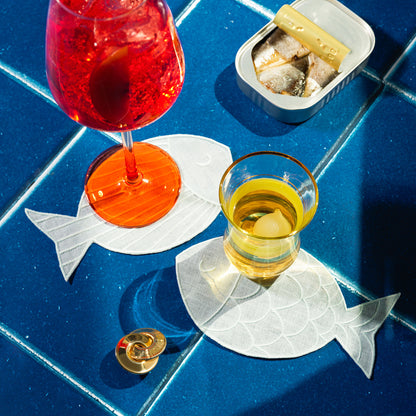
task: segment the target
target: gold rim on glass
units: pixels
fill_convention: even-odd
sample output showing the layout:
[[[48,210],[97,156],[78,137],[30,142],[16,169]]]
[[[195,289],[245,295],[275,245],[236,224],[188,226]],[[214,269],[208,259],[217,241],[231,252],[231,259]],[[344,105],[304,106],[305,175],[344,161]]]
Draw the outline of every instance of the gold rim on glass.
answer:
[[[230,171],[239,163],[246,159],[261,155],[272,155],[282,157],[296,163],[299,167],[303,169],[310,179],[313,185],[315,193],[315,202],[310,214],[308,215],[310,219],[299,228],[284,236],[274,237],[269,237],[255,236],[260,239],[278,240],[287,238],[296,235],[308,225],[314,216],[317,209],[319,198],[318,188],[315,180],[312,174],[306,166],[295,158],[289,155],[275,151],[258,151],[246,155],[234,161],[225,171],[220,181],[219,190],[219,198],[223,213],[230,224],[242,233],[246,235],[250,235],[247,231],[238,226],[228,214],[225,208],[225,199],[223,191],[223,185]],[[285,181],[297,190],[297,187],[289,181]]]

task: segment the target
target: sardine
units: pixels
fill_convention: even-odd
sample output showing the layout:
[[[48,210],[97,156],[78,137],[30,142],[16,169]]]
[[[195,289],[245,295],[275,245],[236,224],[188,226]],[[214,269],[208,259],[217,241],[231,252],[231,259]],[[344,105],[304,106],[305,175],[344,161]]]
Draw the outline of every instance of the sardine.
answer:
[[[337,71],[291,36],[277,27],[272,33],[253,47],[252,54],[253,63],[258,81],[274,93],[302,97],[309,97],[315,95],[333,80],[338,75]]]
[[[270,65],[278,65],[287,63],[294,59],[301,58],[311,52],[292,37],[277,27],[271,34],[255,46],[252,51],[252,57],[255,69],[258,74],[260,72]]]
[[[313,53],[308,54],[309,64],[309,70],[308,75],[306,81],[305,90],[303,96],[306,97],[312,96],[316,94],[332,81],[338,74],[336,70],[316,55]]]
[[[258,74],[259,81],[266,87],[275,93],[297,96],[302,96],[305,89],[306,79],[306,75],[308,71],[309,63],[308,56],[304,57],[282,65],[275,65],[277,64],[270,65],[264,70]]]

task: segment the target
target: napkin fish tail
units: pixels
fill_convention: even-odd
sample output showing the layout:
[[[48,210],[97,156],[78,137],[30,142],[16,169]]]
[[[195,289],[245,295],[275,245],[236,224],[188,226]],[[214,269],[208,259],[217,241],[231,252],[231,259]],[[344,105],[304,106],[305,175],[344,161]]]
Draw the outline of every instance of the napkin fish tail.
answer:
[[[388,316],[401,294],[399,293],[368,302],[346,310],[345,316],[343,318],[343,323],[339,322],[341,330],[336,332],[338,332],[336,337],[344,349],[362,370],[368,378],[371,378],[375,359],[375,335]]]
[[[54,242],[58,258],[60,268],[65,280],[68,281],[92,243],[91,237],[88,232],[82,232],[77,224],[80,220],[76,217],[57,214],[39,212],[29,209],[25,209],[25,213],[30,220],[38,229],[44,233]]]

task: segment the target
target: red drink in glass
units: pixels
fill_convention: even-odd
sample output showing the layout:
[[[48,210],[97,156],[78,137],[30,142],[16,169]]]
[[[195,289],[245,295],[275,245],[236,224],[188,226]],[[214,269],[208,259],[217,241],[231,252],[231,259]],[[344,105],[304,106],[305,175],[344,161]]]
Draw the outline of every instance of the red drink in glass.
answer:
[[[46,38],[46,62],[47,76],[52,94],[63,111],[74,120],[85,126],[104,131],[121,131],[123,136],[124,148],[112,148],[97,158],[88,172],[85,190],[91,204],[97,213],[105,219],[118,225],[130,227],[146,225],[155,221],[171,209],[177,198],[180,186],[179,170],[169,155],[154,146],[143,143],[133,145],[130,131],[148,124],[159,118],[172,106],[181,90],[184,78],[184,58],[171,13],[163,0],[50,0]],[[155,197],[162,201],[163,208],[160,213],[153,203]],[[151,191],[148,186],[155,186]]]

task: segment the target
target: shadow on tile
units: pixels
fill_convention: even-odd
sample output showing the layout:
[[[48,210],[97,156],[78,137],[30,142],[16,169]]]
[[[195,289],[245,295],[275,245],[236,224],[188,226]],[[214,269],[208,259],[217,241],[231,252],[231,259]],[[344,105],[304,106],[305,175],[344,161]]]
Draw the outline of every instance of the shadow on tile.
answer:
[[[409,298],[411,293],[416,293],[416,280],[410,277],[414,275],[414,258],[416,251],[416,241],[414,237],[416,233],[416,222],[411,219],[416,217],[416,208],[413,206],[391,203],[384,201],[377,204],[366,206],[363,213],[363,228],[362,232],[363,258],[361,265],[361,284],[365,287],[370,287],[379,294],[388,294],[401,292],[401,296],[396,307],[401,313],[416,319],[413,302]]]
[[[154,328],[162,332],[165,336],[167,340],[167,346],[165,354],[173,354],[183,350],[189,343],[196,332],[196,329],[184,306],[178,287],[176,280],[176,274],[174,266],[142,275],[137,279],[127,288],[120,301],[119,316],[121,327],[124,333],[127,334],[136,329],[149,327]]]
[[[357,370],[347,370],[349,363],[343,362],[337,363],[305,379],[281,397],[275,392],[271,392],[269,401],[262,402],[260,406],[239,412],[237,416],[250,416],[254,414],[271,415],[297,415],[310,413],[311,408],[316,415],[333,414],[342,415],[365,414],[371,407],[371,413],[376,414],[403,416],[413,414],[416,409],[414,400],[410,400],[410,391],[406,386],[412,371],[410,368],[406,370],[401,368],[400,360],[393,360],[389,362],[385,356],[384,362],[376,369],[374,379],[370,381]],[[392,345],[397,341],[391,341],[392,351],[398,349]],[[400,381],[405,382],[402,387]],[[388,347],[386,342],[385,351]],[[395,378],[390,376],[396,374]]]
[[[410,40],[414,32],[414,2],[407,0],[400,2],[400,6],[394,2],[387,0],[379,0],[375,8],[373,2],[364,2],[360,0],[348,0],[347,2],[341,1],[343,3],[367,22],[373,30],[376,38],[376,43],[375,48],[370,57],[369,66],[376,70],[380,77],[383,77],[391,65],[396,61],[403,51]]]
[[[108,386],[115,389],[120,390],[130,388],[140,383],[146,376],[146,375],[141,376],[136,374],[130,373],[122,368],[118,362],[115,356],[114,350],[110,350],[105,356],[101,364],[100,369],[100,376],[103,382]]]
[[[357,288],[372,297],[377,298],[399,292],[401,296],[395,307],[395,311],[416,322],[416,313],[412,296],[416,288],[414,265],[416,223],[414,219],[416,212],[416,185],[414,179],[416,168],[413,149],[415,108],[393,93],[387,91],[377,98],[365,118],[365,123],[360,124],[348,142],[323,176],[319,184],[321,197],[317,217],[304,232],[304,247],[348,279],[353,281]]]
[[[361,200],[362,207],[361,230],[361,285],[374,291],[379,295],[401,292],[401,296],[395,309],[416,321],[416,314],[411,295],[416,292],[416,284],[414,268],[414,261],[416,250],[416,186],[414,179],[416,164],[412,153],[414,132],[412,121],[416,113],[414,108],[391,93],[386,93],[365,125],[362,137],[363,141]]]
[[[313,409],[314,414],[331,414],[336,408],[336,415],[342,415],[361,414],[367,405],[374,411],[377,407],[382,414],[406,415],[412,413],[407,413],[406,405],[399,400],[392,400],[391,394],[382,395],[378,395],[378,398],[372,398],[370,392],[367,396],[357,389],[357,395],[352,394],[351,390],[347,390],[343,393],[341,387],[351,383],[351,378],[345,381],[345,364],[341,363],[333,367],[327,372],[321,373],[316,375],[299,386],[291,392],[283,397],[264,403],[259,407],[242,412],[237,415],[242,416],[250,416],[254,414],[271,415],[290,415],[308,413],[308,409]],[[336,385],[341,389],[335,392]],[[388,408],[392,413],[386,413]],[[398,403],[394,406],[392,403]],[[360,396],[359,400],[356,396]]]
[[[400,56],[406,47],[397,42],[387,33],[383,30],[379,28],[374,24],[371,24],[373,30],[375,35],[376,40],[376,44],[375,48],[370,57],[368,65],[376,70],[381,79],[385,75],[388,70]]]
[[[257,106],[247,97],[243,93],[239,88],[236,81],[236,71],[233,63],[223,70],[217,78],[215,84],[215,94],[218,101],[230,114],[249,130],[258,136],[267,137],[282,136],[287,134],[296,128],[296,125],[291,125],[280,122],[265,113],[261,108]]]

